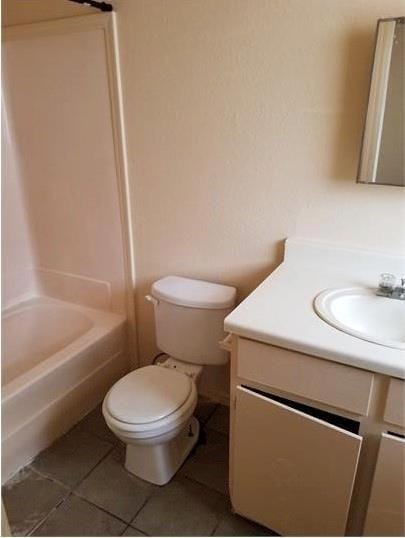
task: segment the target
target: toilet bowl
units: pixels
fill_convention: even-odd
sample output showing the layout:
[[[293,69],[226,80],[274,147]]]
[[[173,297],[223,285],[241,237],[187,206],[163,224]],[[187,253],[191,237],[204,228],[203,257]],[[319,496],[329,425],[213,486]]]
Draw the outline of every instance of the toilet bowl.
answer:
[[[143,367],[131,372],[118,381],[108,392],[103,403],[102,410],[107,426],[127,445],[125,466],[128,471],[145,480],[160,485],[167,483],[180,467],[198,440],[199,424],[193,413],[197,403],[197,384],[203,365],[218,365],[227,363],[228,356],[217,344],[223,337],[223,320],[232,309],[236,296],[236,288],[182,277],[170,276],[155,282],[152,287],[152,295],[146,297],[154,306],[157,342],[159,349],[169,356],[163,363]]]
[[[199,432],[199,422],[192,416],[197,403],[197,391],[195,381],[187,375],[179,371],[181,364],[176,368],[168,368],[163,365],[143,367],[128,374],[116,383],[107,394],[103,403],[102,412],[108,426],[118,438],[127,444],[125,468],[133,474],[145,480],[160,485],[167,483],[180,466],[197,441]]]

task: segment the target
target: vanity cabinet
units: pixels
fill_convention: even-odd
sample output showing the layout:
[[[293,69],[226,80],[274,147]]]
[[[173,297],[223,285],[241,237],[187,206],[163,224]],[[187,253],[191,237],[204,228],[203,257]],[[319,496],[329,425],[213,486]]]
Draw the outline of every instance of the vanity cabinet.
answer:
[[[233,336],[231,347],[231,412],[230,491],[233,508],[239,514],[255,521],[283,535],[321,536],[352,535],[403,535],[405,462],[404,455],[405,440],[400,437],[403,433],[404,381],[240,337]]]

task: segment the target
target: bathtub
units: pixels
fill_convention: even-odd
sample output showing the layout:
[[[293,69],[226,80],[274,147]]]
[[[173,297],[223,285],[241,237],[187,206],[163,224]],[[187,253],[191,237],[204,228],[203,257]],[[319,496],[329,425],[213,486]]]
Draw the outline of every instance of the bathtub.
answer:
[[[128,358],[126,350],[126,320],[123,316],[46,297],[36,297],[3,311],[2,322],[2,482],[6,480],[21,467],[28,463],[42,450],[71,427],[100,402],[111,385],[128,371]]]

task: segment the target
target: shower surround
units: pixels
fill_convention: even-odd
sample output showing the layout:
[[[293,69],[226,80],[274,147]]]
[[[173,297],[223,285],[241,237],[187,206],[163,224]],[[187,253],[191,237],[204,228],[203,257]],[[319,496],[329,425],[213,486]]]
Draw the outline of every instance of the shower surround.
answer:
[[[5,29],[3,93],[3,215],[2,394],[2,459],[3,481],[7,478],[81,418],[101,400],[108,388],[134,364],[133,347],[127,344],[133,339],[133,275],[128,237],[127,196],[125,178],[123,135],[120,122],[119,73],[114,46],[115,40],[113,15],[89,15],[9,28]]]

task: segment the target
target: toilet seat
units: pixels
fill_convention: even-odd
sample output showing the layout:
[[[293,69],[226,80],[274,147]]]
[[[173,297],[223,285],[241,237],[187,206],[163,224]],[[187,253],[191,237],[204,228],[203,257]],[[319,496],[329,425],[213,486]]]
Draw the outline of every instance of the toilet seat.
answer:
[[[145,366],[128,374],[114,385],[107,394],[103,403],[103,414],[110,427],[133,438],[154,437],[170,431],[182,425],[190,416],[193,412],[197,402],[197,392],[194,381],[184,374],[170,369],[157,366]]]
[[[166,417],[181,407],[190,395],[192,383],[189,377],[175,370],[151,365],[133,371],[123,377],[111,388],[106,397],[106,406],[109,414],[119,421],[134,424],[148,424]]]

